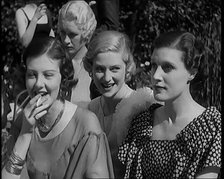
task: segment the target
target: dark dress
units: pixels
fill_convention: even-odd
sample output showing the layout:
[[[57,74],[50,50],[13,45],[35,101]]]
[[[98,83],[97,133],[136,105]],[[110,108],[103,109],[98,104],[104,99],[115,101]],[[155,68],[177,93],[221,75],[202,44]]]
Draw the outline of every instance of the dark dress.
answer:
[[[160,104],[154,104],[144,112],[140,113],[137,117],[133,119],[131,127],[125,141],[121,147],[120,145],[118,157],[126,166],[126,171],[125,178],[156,178],[160,179],[175,178],[195,178],[196,175],[206,167],[221,167],[221,113],[214,107],[209,107],[200,115],[192,120],[181,132],[177,134],[175,140],[151,140],[153,123],[152,116],[155,109],[161,106]]]
[[[36,27],[33,38],[32,40],[36,38],[43,37],[48,37],[52,28],[52,26],[51,15],[49,11],[47,10],[48,23],[44,24],[37,24]],[[26,13],[23,9],[21,9],[24,13],[28,21],[28,23],[27,27],[28,27],[31,21],[28,17]]]

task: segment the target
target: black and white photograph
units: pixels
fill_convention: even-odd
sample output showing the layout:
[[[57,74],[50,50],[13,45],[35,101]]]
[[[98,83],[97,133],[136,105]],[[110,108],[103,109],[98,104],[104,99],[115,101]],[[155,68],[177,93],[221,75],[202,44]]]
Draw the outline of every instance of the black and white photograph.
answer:
[[[222,167],[221,152],[222,148],[221,107],[221,0],[59,0],[1,0],[1,127],[1,175],[3,179],[206,179],[222,179]]]

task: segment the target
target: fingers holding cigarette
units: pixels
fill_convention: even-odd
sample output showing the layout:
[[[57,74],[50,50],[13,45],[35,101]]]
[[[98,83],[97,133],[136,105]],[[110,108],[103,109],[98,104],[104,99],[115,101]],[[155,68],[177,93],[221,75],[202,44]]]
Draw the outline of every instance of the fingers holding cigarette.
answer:
[[[40,96],[37,101],[36,103],[36,107],[38,107],[42,104],[41,103],[42,96]]]

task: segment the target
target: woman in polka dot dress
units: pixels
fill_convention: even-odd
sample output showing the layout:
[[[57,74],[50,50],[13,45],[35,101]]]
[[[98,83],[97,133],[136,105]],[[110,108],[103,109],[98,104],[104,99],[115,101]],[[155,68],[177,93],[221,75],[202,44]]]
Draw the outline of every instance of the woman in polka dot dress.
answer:
[[[125,178],[157,178],[161,179],[174,178],[217,178],[221,167],[221,115],[214,105],[206,108],[197,103],[193,98],[190,92],[190,88],[194,83],[201,82],[203,78],[203,70],[202,66],[204,58],[203,51],[203,45],[191,33],[185,32],[179,32],[175,31],[166,33],[158,37],[155,41],[153,47],[153,51],[151,59],[151,70],[153,89],[155,99],[164,103],[164,105],[154,103],[148,109],[141,113],[133,119],[127,136],[124,142],[120,147],[118,156],[121,162],[126,165],[126,169]]]

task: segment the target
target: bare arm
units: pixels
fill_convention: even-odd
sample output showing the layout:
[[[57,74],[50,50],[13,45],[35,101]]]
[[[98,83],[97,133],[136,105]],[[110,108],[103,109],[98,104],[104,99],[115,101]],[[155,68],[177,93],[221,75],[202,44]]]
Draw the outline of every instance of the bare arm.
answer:
[[[18,28],[19,39],[23,46],[25,47],[29,46],[28,45],[31,41],[34,35],[35,30],[36,28],[37,22],[42,16],[46,15],[46,5],[42,4],[36,9],[36,10],[34,14],[28,27],[27,28],[28,23],[28,19],[27,21],[24,12],[20,9],[19,8],[16,12],[15,18],[16,20],[17,30]]]
[[[201,172],[197,175],[196,179],[202,179],[208,178],[212,179],[210,178],[214,179],[218,177],[219,169],[218,167],[206,167],[206,168],[201,171],[203,172]]]
[[[26,156],[29,146],[31,139],[31,133],[28,133],[24,134],[20,134],[16,142],[13,150],[16,151],[16,152],[21,159],[25,160]],[[15,175],[10,173],[6,171],[5,166],[2,170],[2,178],[5,179],[19,179],[20,177],[20,175]]]
[[[22,128],[19,135],[13,148],[13,153],[19,158],[23,161],[25,161],[28,149],[30,144],[31,138],[36,121],[37,120],[41,117],[47,113],[47,111],[45,110],[48,106],[48,104],[43,105],[39,107],[36,106],[37,101],[40,96],[41,95],[38,95],[33,98],[32,98],[23,111],[22,121],[23,120]],[[9,159],[6,163],[6,164],[2,170],[2,178],[5,179],[19,179],[21,174],[22,173],[15,175],[17,174],[10,173],[9,170],[5,169],[7,168],[6,166]],[[36,120],[35,121],[34,116],[36,116]],[[13,155],[11,153],[11,155],[9,158]],[[14,165],[9,164],[12,166]]]

